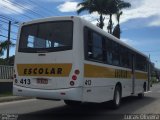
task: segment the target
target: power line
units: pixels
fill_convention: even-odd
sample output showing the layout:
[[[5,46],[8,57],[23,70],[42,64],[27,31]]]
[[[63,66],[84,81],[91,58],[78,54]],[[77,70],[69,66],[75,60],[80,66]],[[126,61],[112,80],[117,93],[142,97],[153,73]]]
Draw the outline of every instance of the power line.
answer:
[[[32,10],[29,8],[25,6],[22,6],[22,5],[18,3],[13,1],[11,2],[10,2],[7,0],[3,0],[3,2],[14,5],[15,6],[23,10],[28,10],[30,13],[28,13],[28,15],[24,14],[22,15],[28,18],[33,19],[33,17],[29,16],[30,15],[29,14],[33,16],[33,15],[34,14],[35,15],[39,17],[40,15],[40,17],[44,17],[44,15],[42,15],[33,10]],[[48,9],[43,7],[42,5],[37,3],[38,2],[34,2],[30,0],[28,0],[32,3],[37,4],[42,8],[46,10],[44,11],[48,11],[50,13],[54,13],[58,15],[57,13],[49,11]],[[5,6],[7,9],[12,10],[17,13],[22,13],[12,8],[9,8],[8,5],[1,5],[4,7]],[[32,15],[31,13],[32,13],[33,13]],[[23,2],[24,4],[24,1]],[[32,5],[33,7],[33,4]]]
[[[53,12],[48,11],[42,6],[41,5],[35,2],[29,1],[31,0],[25,1],[21,0],[21,3],[32,6],[34,5],[38,5],[37,4],[41,7],[38,8],[39,11],[40,8],[45,9],[45,11],[41,11],[42,14],[45,14],[46,16],[46,13],[49,14]],[[35,11],[34,11],[34,12],[38,13]],[[42,13],[42,12],[43,12],[44,13]]]
[[[3,35],[0,35],[0,37],[3,37],[8,39],[8,37]],[[16,40],[18,39],[11,38],[11,40]]]
[[[20,13],[20,14],[22,13],[12,8],[10,8],[6,5],[2,5],[2,7],[7,8],[9,11],[10,9],[12,13],[14,13],[17,12],[15,13]],[[33,18],[25,14],[22,14],[24,16],[30,19],[34,19]],[[5,2],[5,1],[4,0],[4,2]],[[13,11],[14,11],[15,12],[13,12]]]
[[[6,29],[2,27],[1,26],[0,30],[3,30],[8,32],[8,29]],[[17,32],[11,31],[11,33],[17,34]]]
[[[18,3],[19,2],[12,1],[11,4],[14,5],[19,8],[23,10],[30,10],[28,11],[39,17],[40,15],[40,17],[44,17],[44,16],[32,10],[26,6],[24,6]],[[11,3],[7,0],[3,0],[4,2],[9,3]],[[31,13],[31,15],[32,15],[32,14]]]
[[[8,21],[16,22],[20,23],[21,22],[10,17],[2,15],[0,15],[0,19],[1,18]]]
[[[2,7],[4,7],[11,11],[13,13],[19,13],[21,14],[21,12],[17,10],[12,8],[7,5],[8,4],[11,4],[22,10],[27,10],[30,12],[28,13],[27,11],[27,14],[22,14],[22,16],[23,16],[29,19],[34,19],[33,16],[33,15],[36,16],[34,15],[38,16],[43,17],[45,16],[41,14],[34,10],[33,10],[30,8],[26,6],[23,6],[23,5],[19,3],[14,1],[10,2],[9,0],[3,0],[3,2],[7,3],[7,4],[3,4]],[[40,8],[44,10],[41,12],[49,13],[47,14],[52,14],[52,16],[54,12],[54,14],[59,16],[59,14],[55,13],[57,12],[51,11],[42,5],[37,2],[31,0],[25,1],[22,0],[21,3],[25,3],[25,4],[33,6],[34,5],[38,5],[39,7]],[[0,17],[6,20],[15,21],[13,22],[18,21],[12,18],[9,18],[5,16],[0,15]]]
[[[34,4],[36,4],[42,8],[46,11],[52,14],[54,13],[55,15],[60,16],[60,15],[53,11],[51,11],[43,6],[37,2],[31,0],[27,0]]]
[[[4,23],[8,25],[8,22],[1,20],[0,21],[0,22]],[[20,27],[16,24],[12,24],[12,26],[16,27]]]

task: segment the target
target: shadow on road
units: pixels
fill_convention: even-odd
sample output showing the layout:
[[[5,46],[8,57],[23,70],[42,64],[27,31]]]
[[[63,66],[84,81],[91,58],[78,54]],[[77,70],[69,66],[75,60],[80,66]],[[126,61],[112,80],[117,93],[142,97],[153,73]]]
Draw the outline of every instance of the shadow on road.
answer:
[[[113,110],[112,111],[110,102],[103,103],[99,104],[95,104],[87,103],[81,105],[77,107],[75,107],[63,106],[50,109],[46,109],[41,111],[39,111],[32,113],[24,114],[19,116],[18,120],[57,120],[62,120],[66,119],[75,120],[123,120],[124,116],[124,114],[131,113],[155,101],[156,99],[151,97],[147,97],[147,96],[142,99],[137,98],[139,97],[134,96],[130,96],[122,99],[121,107],[120,108],[116,110]]]

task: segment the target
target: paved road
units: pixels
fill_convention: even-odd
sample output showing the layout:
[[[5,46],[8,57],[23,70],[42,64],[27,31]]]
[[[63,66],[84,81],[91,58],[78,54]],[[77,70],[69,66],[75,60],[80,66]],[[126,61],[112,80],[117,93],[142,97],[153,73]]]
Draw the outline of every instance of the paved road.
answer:
[[[2,113],[19,114],[18,119],[19,120],[62,120],[66,119],[83,120],[113,120],[111,119],[118,120],[123,120],[124,118],[124,114],[137,114],[141,113],[148,114],[152,113],[156,114],[160,113],[160,84],[156,85],[155,85],[150,89],[153,91],[146,94],[144,99],[139,99],[135,96],[128,97],[123,99],[121,107],[117,110],[114,110],[110,109],[110,105],[109,102],[104,104],[84,104],[78,107],[74,108],[69,107],[65,105],[62,101],[57,101],[37,100],[35,99],[27,100],[12,102],[4,103],[0,103],[0,113]]]

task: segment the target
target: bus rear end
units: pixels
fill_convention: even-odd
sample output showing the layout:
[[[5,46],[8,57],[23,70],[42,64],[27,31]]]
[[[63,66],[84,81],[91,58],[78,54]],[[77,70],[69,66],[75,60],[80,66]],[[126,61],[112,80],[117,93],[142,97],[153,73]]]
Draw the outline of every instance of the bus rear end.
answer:
[[[24,23],[20,29],[19,40],[17,44],[15,62],[15,72],[13,86],[13,94],[20,96],[28,96],[46,99],[58,99],[78,101],[82,101],[82,66],[80,60],[81,60],[79,51],[81,51],[76,48],[80,46],[78,42],[79,40],[77,35],[78,31],[77,27],[78,18],[70,17],[50,18],[27,23]],[[77,54],[79,57],[77,60]],[[73,40],[76,39],[76,41]]]

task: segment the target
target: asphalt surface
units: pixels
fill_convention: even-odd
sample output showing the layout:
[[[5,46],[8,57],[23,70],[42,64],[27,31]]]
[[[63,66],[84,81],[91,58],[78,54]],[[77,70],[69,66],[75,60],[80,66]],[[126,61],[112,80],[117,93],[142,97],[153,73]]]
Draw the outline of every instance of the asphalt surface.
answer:
[[[67,119],[72,120],[70,119],[79,120],[124,120],[126,114],[133,114],[131,115],[140,114],[160,114],[160,84],[156,84],[158,85],[154,85],[151,89],[151,92],[147,93],[143,99],[139,99],[137,96],[133,96],[125,98],[122,99],[121,107],[119,109],[115,110],[111,109],[110,102],[105,103],[101,104],[92,104],[86,103],[74,108],[72,107],[67,106],[62,102],[64,101],[55,101],[41,100],[33,99],[17,101],[10,102],[0,103],[0,113],[3,114],[14,114],[18,115],[18,120],[65,120]],[[159,120],[160,120],[160,115],[158,119]]]

